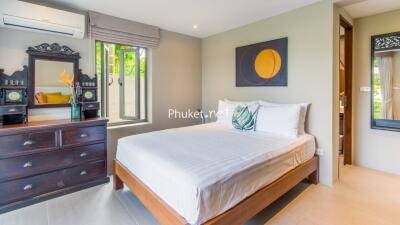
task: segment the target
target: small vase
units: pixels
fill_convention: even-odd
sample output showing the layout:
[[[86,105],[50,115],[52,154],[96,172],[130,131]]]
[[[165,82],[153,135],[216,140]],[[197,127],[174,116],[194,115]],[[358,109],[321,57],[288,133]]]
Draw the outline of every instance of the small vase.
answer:
[[[71,103],[71,120],[80,120],[81,118],[81,113],[80,104],[76,103]]]

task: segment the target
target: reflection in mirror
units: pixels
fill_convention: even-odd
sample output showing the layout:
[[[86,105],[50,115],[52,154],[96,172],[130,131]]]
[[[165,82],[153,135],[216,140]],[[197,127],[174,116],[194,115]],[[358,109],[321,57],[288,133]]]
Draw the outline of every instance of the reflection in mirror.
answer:
[[[53,61],[49,60],[35,59],[35,88],[34,92],[35,100],[35,105],[61,104],[68,104],[72,93],[71,89],[64,84],[60,82],[60,76],[64,71],[68,74],[74,77],[74,64],[71,62]]]
[[[374,59],[374,101],[375,105],[374,112],[374,116],[376,119],[399,120],[400,100],[400,96],[398,92],[400,88],[400,51],[390,51],[386,52],[376,52]]]
[[[372,38],[373,42],[371,67],[372,73],[372,111],[373,127],[376,128],[378,127],[392,129],[396,129],[400,128],[400,34],[396,33],[376,36]]]

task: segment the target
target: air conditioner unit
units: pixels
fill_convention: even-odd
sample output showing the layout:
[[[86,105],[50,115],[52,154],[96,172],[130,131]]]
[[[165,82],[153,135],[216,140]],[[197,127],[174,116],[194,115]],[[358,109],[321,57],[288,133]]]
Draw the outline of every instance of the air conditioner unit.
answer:
[[[60,10],[26,2],[11,0],[0,0],[0,27],[10,28],[38,32],[52,34],[82,39],[85,34],[85,16],[83,15]]]

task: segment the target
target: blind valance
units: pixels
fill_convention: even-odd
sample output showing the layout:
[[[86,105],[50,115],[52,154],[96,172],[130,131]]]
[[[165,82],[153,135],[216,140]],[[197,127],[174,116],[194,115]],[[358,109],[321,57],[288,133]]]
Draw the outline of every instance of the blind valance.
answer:
[[[156,47],[159,45],[160,37],[160,29],[157,27],[116,17],[107,15],[92,11],[89,11],[89,28],[90,36],[95,39],[108,42],[144,47]]]

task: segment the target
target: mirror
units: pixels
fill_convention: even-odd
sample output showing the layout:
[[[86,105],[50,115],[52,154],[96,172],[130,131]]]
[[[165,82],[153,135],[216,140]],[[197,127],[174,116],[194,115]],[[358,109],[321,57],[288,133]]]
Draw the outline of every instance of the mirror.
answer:
[[[61,46],[56,43],[52,44],[44,44],[34,47],[28,48],[27,52],[29,55],[29,65],[28,88],[28,99],[30,108],[57,107],[68,107],[73,90],[69,87],[60,81],[63,76],[68,76],[74,83],[78,81],[79,55],[80,54],[75,52],[66,46]]]
[[[35,88],[34,92],[35,96],[35,105],[58,104],[65,104],[69,103],[70,96],[72,95],[72,89],[60,82],[60,75],[64,72],[73,76],[74,72],[74,67],[73,63],[69,62],[54,61],[39,59],[35,59]]]
[[[393,33],[374,36],[372,37],[371,72],[371,96],[372,100],[371,109],[371,124],[372,128],[379,129],[393,130],[400,131],[400,32],[398,33]]]

